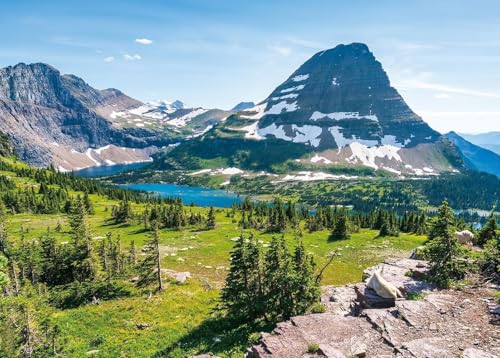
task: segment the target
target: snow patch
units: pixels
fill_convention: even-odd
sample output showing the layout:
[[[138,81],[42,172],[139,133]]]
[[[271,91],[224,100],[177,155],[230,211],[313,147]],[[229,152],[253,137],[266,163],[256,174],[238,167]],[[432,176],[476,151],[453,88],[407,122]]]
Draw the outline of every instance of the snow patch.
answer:
[[[317,111],[316,111],[311,115],[310,119],[315,121],[319,119],[325,118],[329,118],[337,121],[345,119],[366,119],[378,122],[378,119],[376,115],[362,115],[361,116],[359,112],[342,112],[324,113]]]
[[[317,154],[315,154],[310,160],[310,162],[314,163],[323,162],[325,164],[330,164],[333,162],[328,159],[324,157],[320,156]]]
[[[276,115],[280,114],[284,111],[287,112],[291,112],[296,111],[299,107],[297,106],[297,102],[294,102],[290,104],[285,101],[282,101],[272,106],[266,113],[267,114],[276,114]]]
[[[280,93],[287,93],[301,90],[306,86],[304,85],[298,85],[298,86],[287,88],[280,91]]]
[[[378,166],[375,162],[376,158],[386,158],[390,160],[395,160],[401,162],[402,160],[398,153],[400,148],[390,145],[385,145],[377,147],[369,147],[363,144],[356,142],[352,142],[349,146],[353,154],[346,160],[352,164],[359,162],[365,166],[373,168],[378,170]]]
[[[272,135],[277,138],[298,143],[307,143],[315,147],[319,146],[322,128],[317,126],[305,125],[304,126],[292,125],[291,129],[295,136],[291,137],[287,136],[284,129],[282,125],[278,126],[273,122],[270,126],[263,128],[258,128],[258,134],[264,137],[267,135]]]
[[[242,113],[241,117],[251,119],[259,119],[264,116],[266,112],[265,111],[267,105],[267,102],[266,102],[259,104],[249,109],[247,109],[241,112],[247,112],[256,113],[252,115],[243,115]]]
[[[298,75],[292,78],[292,81],[296,82],[300,82],[308,79],[310,75],[309,74],[305,74],[303,75]]]
[[[244,137],[247,139],[251,139],[258,140],[264,139],[263,137],[259,135],[258,130],[258,122],[256,122],[252,124],[241,128],[237,130],[244,131],[245,133]]]
[[[301,171],[296,174],[289,174],[282,178],[272,182],[275,183],[290,181],[301,181],[306,182],[310,181],[331,180],[352,179],[356,179],[359,177],[355,176],[335,175],[327,173],[321,172]]]
[[[293,99],[299,96],[295,93],[290,93],[292,94],[285,95],[278,97],[272,97],[271,100],[273,101],[277,101],[287,99]]]

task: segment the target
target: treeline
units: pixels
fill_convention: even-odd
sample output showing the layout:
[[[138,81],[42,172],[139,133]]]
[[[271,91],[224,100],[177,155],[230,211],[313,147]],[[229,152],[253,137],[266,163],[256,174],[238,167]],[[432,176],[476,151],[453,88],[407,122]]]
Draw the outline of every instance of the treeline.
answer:
[[[188,211],[180,198],[172,199],[168,202],[163,202],[152,204],[147,204],[145,208],[142,212],[135,212],[132,208],[131,202],[127,200],[120,201],[119,204],[112,207],[110,220],[117,224],[132,224],[130,223],[142,224],[145,230],[151,229],[151,223],[155,222],[160,229],[179,229],[189,225],[204,226],[209,229],[216,228],[215,209],[211,206],[206,217],[199,212],[193,212],[192,209]]]
[[[170,203],[177,200],[169,198],[160,198],[155,195],[142,192],[122,189],[114,185],[108,185],[95,180],[79,177],[72,174],[58,172],[52,168],[48,169],[39,169],[13,165],[4,161],[0,161],[0,170],[13,172],[17,177],[31,179],[27,183],[17,186],[14,180],[4,175],[0,175],[0,199],[11,213],[29,212],[37,214],[67,213],[70,202],[75,198],[70,193],[75,191],[85,193],[85,195],[94,194],[112,199],[140,203]]]
[[[302,229],[300,222],[305,221],[304,229],[310,232],[329,230],[339,233],[342,231],[357,232],[361,229],[371,229],[380,231],[380,236],[398,236],[400,232],[422,235],[427,232],[427,215],[422,212],[404,212],[399,216],[396,211],[387,210],[382,208],[373,209],[366,213],[353,211],[343,207],[333,206],[318,206],[314,211],[303,205],[297,205],[291,201],[285,203],[279,198],[275,198],[273,202],[256,202],[247,197],[242,204],[233,206],[231,210],[226,213],[228,217],[236,218],[236,213],[240,214],[239,224],[242,229],[247,229],[251,228],[274,233],[283,233],[288,230],[296,230],[300,233]]]

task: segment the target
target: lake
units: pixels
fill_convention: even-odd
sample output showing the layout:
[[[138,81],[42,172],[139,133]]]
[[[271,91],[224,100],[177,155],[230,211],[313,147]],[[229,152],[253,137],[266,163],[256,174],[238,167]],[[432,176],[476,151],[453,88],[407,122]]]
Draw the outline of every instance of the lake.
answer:
[[[197,206],[206,207],[210,206],[228,208],[234,204],[241,203],[244,198],[234,193],[218,189],[212,189],[196,186],[187,186],[174,184],[158,183],[139,183],[135,184],[121,184],[120,187],[135,190],[140,190],[158,194],[162,197],[180,197],[185,204],[193,204]]]
[[[105,166],[96,166],[83,169],[73,172],[76,176],[89,177],[101,177],[108,176],[141,168],[151,163],[152,162],[136,162],[138,163],[124,164],[120,164]]]

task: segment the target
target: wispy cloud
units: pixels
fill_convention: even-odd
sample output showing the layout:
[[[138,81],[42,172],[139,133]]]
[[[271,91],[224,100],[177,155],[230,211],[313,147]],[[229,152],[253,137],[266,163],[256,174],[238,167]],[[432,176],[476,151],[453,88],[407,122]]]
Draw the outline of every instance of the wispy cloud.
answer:
[[[432,111],[418,110],[415,111],[435,129],[442,133],[445,133],[453,130],[465,133],[477,133],[493,131],[500,131],[500,112],[474,112],[466,111],[462,112],[454,111]]]
[[[134,54],[132,55],[128,54],[124,54],[123,57],[126,61],[133,61],[140,60],[143,58],[138,54]]]
[[[269,49],[276,54],[283,56],[288,56],[292,53],[292,49],[289,47],[282,46],[278,45],[272,45],[274,46],[269,46]]]
[[[137,38],[136,40],[135,38],[135,42],[140,44],[143,45],[150,45],[154,42],[152,40],[145,38]]]
[[[320,50],[325,49],[327,49],[329,46],[325,44],[315,41],[294,37],[290,37],[286,39],[292,44],[303,47],[308,48]]]
[[[426,90],[437,91],[447,93],[452,93],[473,96],[491,98],[500,98],[500,92],[484,91],[469,89],[447,85],[430,82],[414,79],[406,79],[398,82],[398,87],[405,89],[421,89]]]
[[[109,57],[104,58],[104,62],[109,63],[113,62],[115,59],[115,57],[111,56],[107,56]]]
[[[439,99],[448,99],[452,97],[447,93],[435,93],[434,96],[434,98]]]

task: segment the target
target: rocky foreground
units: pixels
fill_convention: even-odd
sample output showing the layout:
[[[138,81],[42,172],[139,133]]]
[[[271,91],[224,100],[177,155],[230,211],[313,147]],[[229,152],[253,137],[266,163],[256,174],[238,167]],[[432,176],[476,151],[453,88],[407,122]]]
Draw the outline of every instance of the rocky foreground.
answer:
[[[303,357],[328,357],[333,358],[362,357],[475,358],[487,358],[500,357],[500,343],[499,308],[491,297],[492,289],[499,289],[495,286],[485,287],[471,287],[460,290],[438,290],[427,282],[420,280],[428,269],[426,261],[407,259],[390,260],[366,270],[363,283],[338,287],[325,287],[322,300],[328,310],[324,313],[293,317],[290,321],[279,323],[272,333],[264,333],[257,344],[248,349],[246,358]],[[380,298],[370,289],[366,287],[366,282],[373,272],[382,268],[382,275],[390,282],[397,286],[407,298],[394,300]]]

